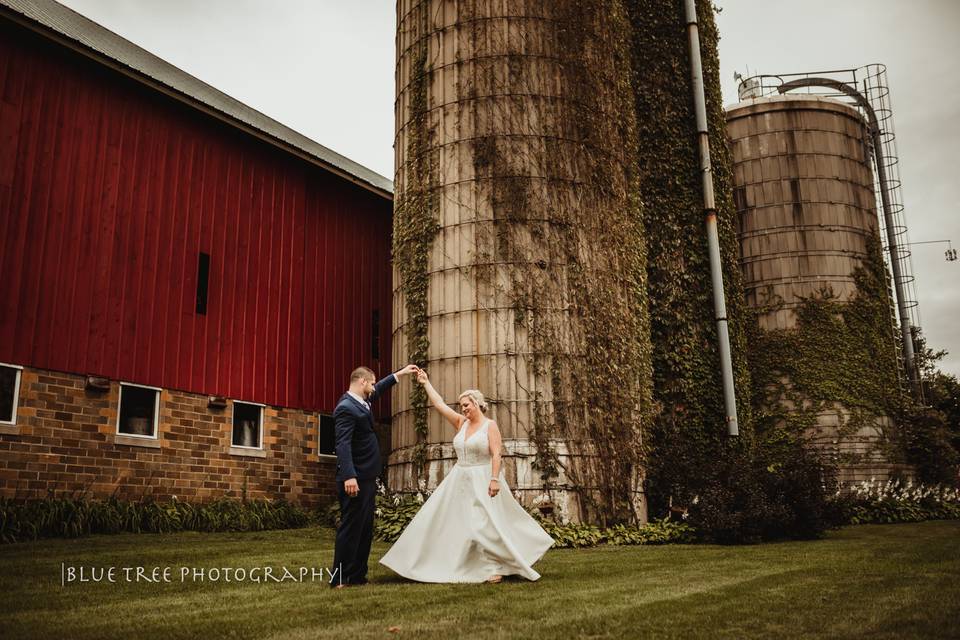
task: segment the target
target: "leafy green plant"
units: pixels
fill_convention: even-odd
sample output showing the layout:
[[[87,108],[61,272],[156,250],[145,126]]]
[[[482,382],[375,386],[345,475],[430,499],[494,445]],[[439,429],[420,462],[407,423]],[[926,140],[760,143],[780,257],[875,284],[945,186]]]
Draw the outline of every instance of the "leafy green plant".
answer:
[[[899,414],[899,421],[902,431],[902,438],[907,458],[913,465],[916,471],[918,480],[925,483],[937,484],[941,483],[957,485],[960,480],[960,452],[955,448],[957,426],[951,427],[946,414],[933,408],[908,406]]]
[[[822,537],[827,530],[841,525],[827,496],[828,487],[835,487],[835,468],[821,459],[816,453],[805,448],[801,440],[797,438],[789,441],[748,450],[732,445],[710,469],[717,475],[703,483],[701,491],[688,505],[689,522],[694,526],[701,540],[721,544],[749,544],[778,539],[806,539]]]
[[[52,495],[45,498],[21,501],[8,498],[0,498],[0,542],[7,543],[53,537],[77,537],[95,533],[110,534],[123,532],[138,533],[165,533],[188,530],[211,532],[218,531],[248,531],[302,527],[310,522],[310,516],[298,507],[282,500],[272,501],[263,500],[243,501],[223,497],[207,504],[197,504],[176,500],[161,502],[151,500],[127,501],[112,497],[105,500],[90,499],[84,496],[68,496],[56,497]]]
[[[387,542],[394,542],[400,535],[422,506],[422,497],[419,501],[415,496],[407,496],[398,503],[394,503],[391,499],[384,496],[378,496],[377,501],[374,535],[376,539]]]
[[[533,516],[554,540],[554,548],[570,548],[591,547],[604,544],[613,545],[635,545],[680,544],[693,542],[695,538],[693,527],[686,523],[673,521],[666,518],[643,525],[617,524],[610,527],[602,528],[586,523],[562,523],[550,518],[546,518],[535,512],[531,512]]]
[[[600,544],[604,541],[603,531],[595,525],[584,523],[569,523],[563,524],[549,520],[543,520],[539,523],[554,540],[554,548],[567,548],[590,547]]]
[[[640,526],[617,525],[604,530],[604,543],[615,545],[635,545],[682,544],[694,542],[695,538],[695,529],[687,523],[674,521],[666,518]]]

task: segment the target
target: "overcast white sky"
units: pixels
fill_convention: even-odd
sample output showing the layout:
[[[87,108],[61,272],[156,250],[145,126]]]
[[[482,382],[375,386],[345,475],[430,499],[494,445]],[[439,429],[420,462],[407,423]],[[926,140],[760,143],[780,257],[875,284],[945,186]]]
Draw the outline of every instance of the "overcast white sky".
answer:
[[[392,179],[393,171],[395,1],[389,0],[61,0],[65,4],[195,76],[328,147]],[[956,156],[960,141],[960,39],[952,32],[960,23],[960,0],[718,0],[722,81],[728,104],[737,101],[733,73],[788,73],[857,67],[878,61],[887,65],[901,165],[906,218],[912,242],[949,239],[960,249],[960,220]],[[943,244],[915,246],[913,257],[922,326],[931,346],[951,351],[941,368],[960,376],[960,262],[945,262]]]

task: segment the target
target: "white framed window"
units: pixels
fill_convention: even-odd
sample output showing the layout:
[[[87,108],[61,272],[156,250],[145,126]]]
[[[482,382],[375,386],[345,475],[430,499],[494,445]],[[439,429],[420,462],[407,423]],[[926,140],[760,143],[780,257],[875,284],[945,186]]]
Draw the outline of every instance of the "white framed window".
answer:
[[[231,446],[246,449],[262,449],[262,433],[263,409],[265,405],[250,402],[232,401],[232,435]]]
[[[22,367],[15,365],[0,363],[0,424],[5,425],[15,425],[16,423]]]
[[[119,405],[117,427],[117,435],[157,439],[158,435],[159,403],[161,389],[137,384],[121,382],[119,393]]]

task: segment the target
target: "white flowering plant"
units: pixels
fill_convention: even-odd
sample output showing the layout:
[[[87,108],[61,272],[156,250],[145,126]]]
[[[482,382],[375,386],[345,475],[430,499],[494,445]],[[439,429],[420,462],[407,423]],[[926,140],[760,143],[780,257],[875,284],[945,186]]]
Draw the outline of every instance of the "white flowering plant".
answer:
[[[892,479],[878,481],[875,477],[847,487],[839,487],[833,499],[836,503],[842,505],[850,524],[913,522],[940,519],[960,519],[960,489],[951,486],[915,484],[912,480]]]

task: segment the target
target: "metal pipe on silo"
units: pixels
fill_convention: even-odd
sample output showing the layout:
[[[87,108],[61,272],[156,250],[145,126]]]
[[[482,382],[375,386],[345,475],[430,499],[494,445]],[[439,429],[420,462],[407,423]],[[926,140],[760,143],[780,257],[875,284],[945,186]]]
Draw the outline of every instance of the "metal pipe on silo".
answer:
[[[685,0],[685,14],[691,64],[691,78],[695,108],[704,208],[716,324],[717,329],[726,419],[729,436],[739,436],[738,421],[723,279],[721,263],[711,160],[699,37],[695,0]]]

